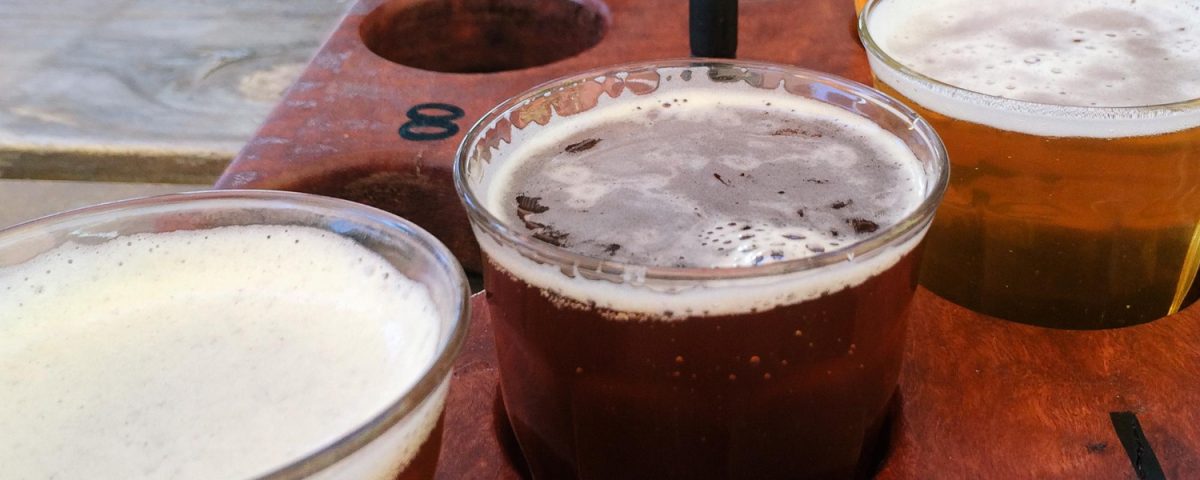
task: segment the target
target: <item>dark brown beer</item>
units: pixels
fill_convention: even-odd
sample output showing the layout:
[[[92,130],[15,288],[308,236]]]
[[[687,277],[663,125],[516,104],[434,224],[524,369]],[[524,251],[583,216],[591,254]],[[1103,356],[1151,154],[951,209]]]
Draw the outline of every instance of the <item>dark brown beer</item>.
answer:
[[[887,271],[855,287],[793,305],[748,314],[682,318],[675,321],[612,321],[602,312],[556,298],[554,293],[532,286],[487,261],[485,279],[501,365],[501,386],[513,428],[538,478],[865,478],[880,461],[879,436],[895,386],[904,342],[907,308],[916,284],[917,250]]]
[[[857,106],[887,101],[862,88],[758,67],[694,65],[589,75],[490,118],[503,118],[488,132],[472,132],[460,153],[474,152],[458,170],[486,260],[484,277],[500,363],[501,389],[511,423],[534,478],[863,478],[882,460],[882,436],[902,357],[909,303],[915,288],[920,245],[945,177],[937,147],[906,136],[915,132],[937,142],[929,130],[897,119],[850,113],[838,100]],[[551,104],[562,117],[538,117],[543,104]],[[506,134],[509,145],[478,146]],[[472,208],[482,198],[487,211]]]

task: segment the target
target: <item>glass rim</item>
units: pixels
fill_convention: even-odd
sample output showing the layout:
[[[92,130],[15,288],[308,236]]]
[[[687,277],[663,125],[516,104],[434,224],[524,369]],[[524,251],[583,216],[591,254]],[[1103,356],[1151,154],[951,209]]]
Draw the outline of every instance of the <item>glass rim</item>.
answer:
[[[522,251],[530,251],[560,266],[576,267],[581,271],[610,273],[637,272],[640,279],[669,281],[690,280],[728,280],[769,277],[805,271],[813,271],[867,255],[909,238],[931,221],[947,187],[950,167],[947,153],[941,139],[926,120],[903,103],[869,86],[835,75],[802,68],[765,62],[716,58],[679,58],[631,62],[595,68],[547,81],[509,98],[488,111],[467,130],[457,150],[453,167],[453,181],[472,224]],[[716,66],[742,68],[783,74],[810,83],[821,83],[882,107],[917,132],[940,170],[935,178],[928,174],[923,199],[917,207],[892,224],[867,237],[840,248],[815,255],[752,266],[722,267],[677,267],[655,266],[609,260],[580,254],[537,240],[531,235],[509,226],[489,211],[470,186],[466,168],[475,146],[489,128],[518,108],[557,89],[616,73],[652,69],[710,68]],[[808,99],[838,108],[838,106],[816,99]]]
[[[860,40],[869,57],[874,57],[903,76],[933,85],[966,98],[986,99],[990,104],[1017,109],[1041,111],[1047,107],[1053,108],[1060,115],[1046,115],[1054,117],[1062,116],[1075,118],[1082,117],[1101,120],[1111,118],[1117,120],[1136,118],[1147,112],[1175,112],[1186,113],[1192,110],[1200,110],[1200,97],[1165,103],[1144,105],[1122,106],[1090,106],[1068,105],[1022,100],[988,94],[956,86],[931,77],[905,65],[885,51],[871,34],[869,27],[869,18],[878,4],[892,0],[869,0],[860,12],[856,23]]]
[[[457,314],[447,339],[442,343],[427,370],[401,395],[364,423],[348,431],[337,433],[335,440],[281,466],[269,467],[268,472],[252,478],[263,480],[286,480],[299,479],[317,473],[341,461],[369,444],[404,419],[431,396],[450,372],[464,344],[470,320],[470,291],[461,266],[447,248],[431,234],[409,221],[386,211],[352,201],[304,193],[269,190],[230,189],[226,190],[205,190],[140,197],[107,202],[59,212],[0,229],[0,248],[4,248],[3,240],[48,228],[56,228],[86,219],[96,219],[140,212],[151,213],[157,208],[164,208],[164,214],[172,206],[191,204],[202,207],[208,204],[233,206],[240,205],[276,208],[283,206],[336,211],[354,220],[403,232],[405,236],[415,240],[415,246],[432,254],[435,260],[451,267],[450,287],[459,292],[456,308]]]

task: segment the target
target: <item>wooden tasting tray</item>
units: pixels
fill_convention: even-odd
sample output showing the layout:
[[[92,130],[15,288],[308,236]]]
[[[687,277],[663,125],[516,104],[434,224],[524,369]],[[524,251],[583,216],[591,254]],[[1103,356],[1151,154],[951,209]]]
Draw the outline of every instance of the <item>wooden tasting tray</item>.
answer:
[[[415,221],[442,239],[470,270],[478,271],[480,257],[450,179],[453,152],[469,124],[497,103],[540,82],[584,69],[623,62],[688,56],[687,2],[676,0],[450,0],[446,2],[363,0],[353,7],[299,79],[218,182],[221,188],[266,188],[309,192],[344,198],[380,207]],[[1200,311],[1195,308],[1141,326],[1105,331],[1064,331],[1027,326],[979,315],[919,289],[916,296],[900,390],[902,395],[890,451],[879,477],[886,479],[969,478],[1161,478],[1200,478]],[[439,478],[520,478],[519,460],[497,396],[496,362],[486,305],[476,296],[469,342],[456,370],[448,403]],[[864,52],[857,41],[852,0],[742,0],[739,58],[770,61],[825,71],[870,83]],[[596,45],[582,53],[545,65],[486,73],[443,73],[396,64],[375,53],[432,68],[490,70],[539,62],[538,57],[595,37],[597,20],[605,32]],[[423,115],[455,116],[453,127],[413,128]],[[482,37],[497,48],[464,47]],[[491,19],[506,29],[475,28]]]

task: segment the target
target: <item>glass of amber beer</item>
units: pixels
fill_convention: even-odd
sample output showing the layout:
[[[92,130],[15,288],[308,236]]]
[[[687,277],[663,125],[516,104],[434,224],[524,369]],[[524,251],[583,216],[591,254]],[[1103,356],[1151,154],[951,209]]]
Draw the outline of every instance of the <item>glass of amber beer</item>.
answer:
[[[740,61],[679,60],[625,65],[591,71],[545,84],[504,102],[482,118],[465,136],[455,166],[455,181],[486,259],[484,277],[500,363],[501,392],[511,424],[534,478],[843,478],[867,476],[879,463],[889,404],[895,392],[922,240],[947,181],[947,160],[936,133],[908,108],[867,87],[837,77],[794,68]]]
[[[1009,0],[986,2],[967,0],[875,0],[860,15],[860,32],[878,87],[906,102],[932,123],[946,143],[955,172],[938,217],[931,230],[921,280],[924,285],[949,300],[990,315],[1037,325],[1078,329],[1110,328],[1144,323],[1176,311],[1182,305],[1196,273],[1200,230],[1200,15],[1200,2],[1185,0],[1134,2],[1123,0]]]
[[[468,315],[466,282],[451,253],[425,230],[385,212],[352,202],[296,193],[257,191],[212,191],[130,200],[67,212],[0,231],[0,406],[0,426],[0,464],[12,478],[333,479],[395,480],[432,478],[441,446],[441,420],[452,364],[464,339]]]

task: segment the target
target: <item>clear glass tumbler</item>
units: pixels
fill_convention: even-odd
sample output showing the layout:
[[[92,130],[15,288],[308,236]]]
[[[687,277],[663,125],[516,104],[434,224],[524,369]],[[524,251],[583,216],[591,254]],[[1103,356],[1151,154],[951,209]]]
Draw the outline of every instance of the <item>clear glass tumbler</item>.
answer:
[[[468,132],[458,152],[454,178],[485,257],[484,277],[500,363],[501,391],[511,424],[535,478],[819,478],[867,476],[879,463],[889,404],[895,391],[922,240],[947,182],[948,162],[936,133],[907,107],[863,85],[830,75],[795,68],[754,62],[692,59],[629,64],[585,72],[538,86],[495,107]],[[505,197],[512,176],[523,174],[514,151],[556,144],[559,132],[597,137],[552,147],[569,154],[631,143],[628,133],[654,135],[657,123],[605,134],[606,125],[657,107],[680,113],[702,102],[734,102],[742,112],[790,115],[789,109],[814,109],[867,125],[872,137],[911,154],[913,202],[893,222],[882,225],[857,241],[832,242],[829,250],[789,259],[763,245],[762,253],[743,242],[743,263],[721,266],[676,266],[614,259],[631,243],[610,245],[596,256],[561,246],[563,237],[587,244],[577,233],[552,231],[530,216],[548,209],[537,198]],[[710,182],[713,195],[736,182],[766,182],[770,174],[753,168],[762,158],[729,157],[723,174],[701,169],[694,182]],[[674,229],[676,217],[637,231],[619,221],[602,234],[665,238],[700,245],[704,240]],[[659,160],[643,159],[625,171],[601,167],[613,183],[659,185],[656,175],[638,177],[646,169],[675,169]],[[823,175],[786,186],[787,191],[815,191],[863,172],[840,166],[835,153]],[[783,137],[820,150],[821,135],[800,124],[757,137],[729,139],[739,146]],[[578,179],[601,177],[572,166],[560,176],[583,194],[608,185]],[[770,229],[749,226],[755,219],[744,219],[743,240]],[[668,199],[634,215],[653,214],[670,206]],[[703,111],[720,117],[730,111],[718,105]],[[653,142],[692,142],[665,134]],[[688,211],[681,218],[706,218],[709,212]],[[802,203],[786,214],[806,218]],[[850,186],[846,195],[873,195]],[[730,221],[707,231],[738,228]],[[786,198],[782,185],[768,194]],[[801,239],[801,235],[783,234],[780,239]]]
[[[11,475],[32,478],[350,478],[361,479],[432,478],[441,445],[441,421],[452,365],[464,341],[468,318],[468,289],[460,265],[440,242],[412,223],[380,210],[347,201],[297,193],[229,190],[179,194],[109,203],[54,215],[0,231],[0,404],[6,405],[0,419],[8,432],[0,443],[0,462]]]

